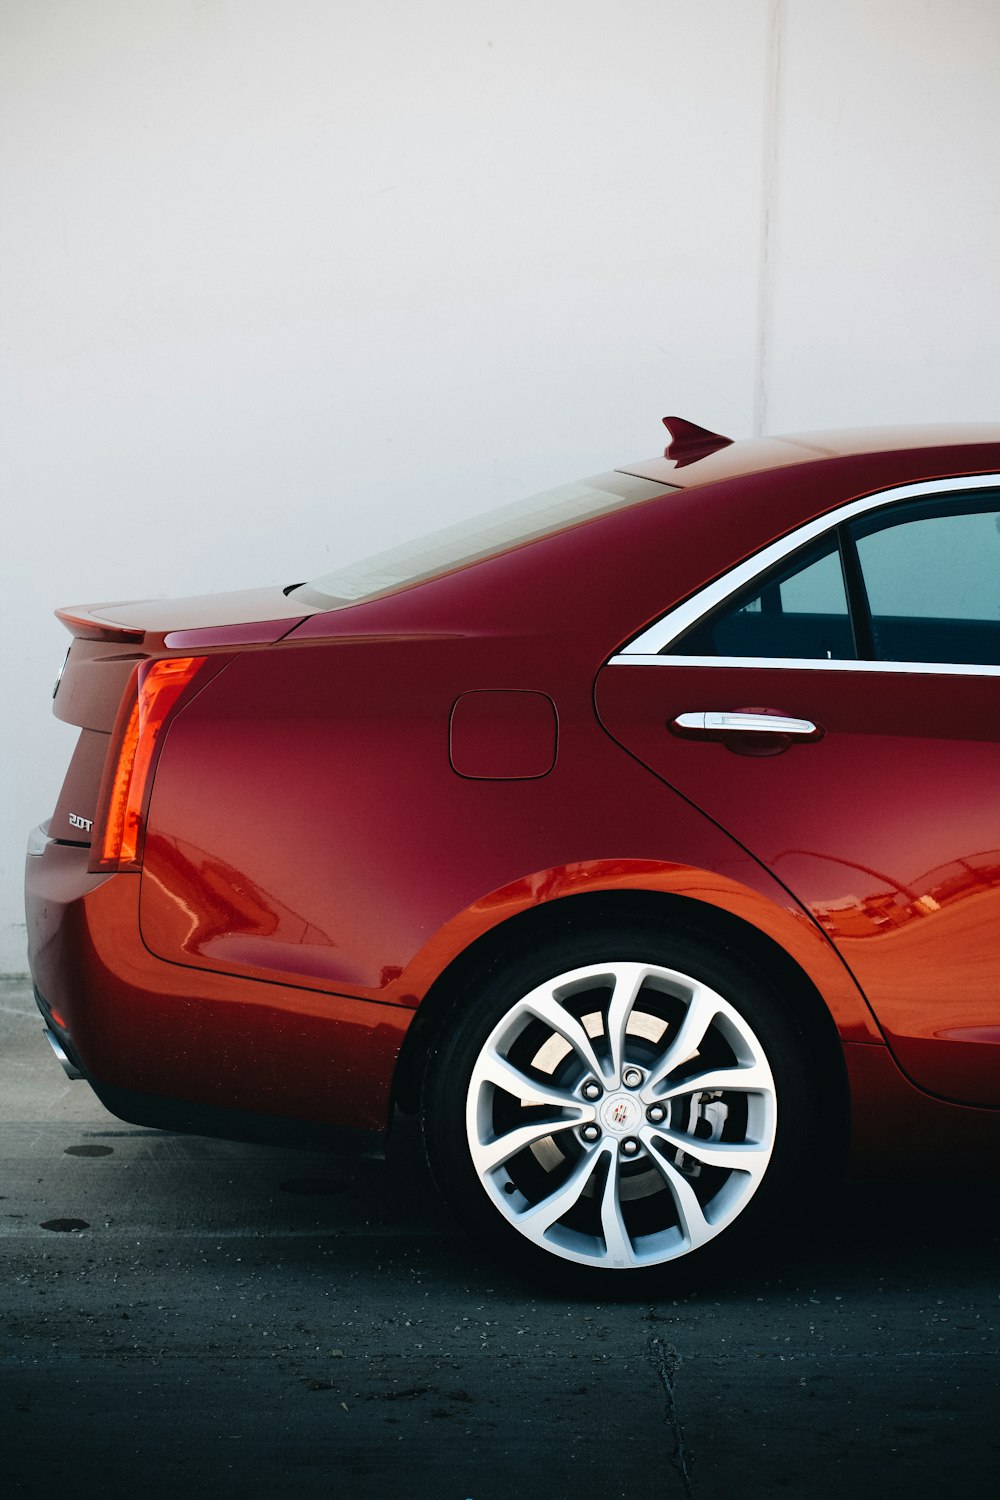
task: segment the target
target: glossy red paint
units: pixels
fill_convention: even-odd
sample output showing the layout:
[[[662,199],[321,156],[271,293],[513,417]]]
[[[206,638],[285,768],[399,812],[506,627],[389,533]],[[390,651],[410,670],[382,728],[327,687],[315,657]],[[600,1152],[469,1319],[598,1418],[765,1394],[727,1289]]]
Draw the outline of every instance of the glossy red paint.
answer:
[[[698,461],[723,448],[730,446],[733,440],[720,434],[714,433],[682,418],[667,417],[662,420],[672,439],[665,450],[664,457],[674,462],[678,469]]]
[[[610,664],[622,645],[731,566],[854,497],[939,477],[1000,471],[1000,431],[821,436],[736,444],[628,467],[675,489],[384,596],[324,611],[273,588],[219,598],[102,606],[62,613],[76,638],[54,709],[82,732],[42,853],[28,855],[29,954],[36,985],[97,1087],[335,1126],[386,1127],[401,1048],[416,1014],[432,1036],[470,952],[516,953],[524,920],[548,916],[554,929],[578,903],[656,899],[665,925],[686,923],[796,979],[798,999],[828,1026],[829,1064],[848,1078],[855,1154],[905,1150],[910,1129],[971,1146],[996,1139],[1000,1101],[1000,838],[995,809],[999,677],[774,669],[765,664]],[[166,717],[142,821],[141,870],[92,874],[87,823],[99,826],[120,723],[141,663],[205,656],[205,678]],[[812,720],[819,732],[806,743],[752,743],[684,738],[668,728],[680,713],[750,708]]]
[[[150,956],[138,932],[139,879],[130,875],[99,876],[87,873],[87,851],[52,842],[42,858],[28,856],[27,875],[29,937],[36,988],[63,1020],[76,1052],[98,1089],[126,1090],[160,1100],[372,1130],[385,1127],[393,1072],[409,1017],[405,1010],[295,985],[250,981],[163,963]]]
[[[810,926],[777,883],[717,828],[676,796],[651,809],[640,767],[622,757],[596,724],[588,704],[563,698],[559,757],[551,775],[527,782],[485,781],[456,776],[442,753],[452,671],[446,659],[435,677],[441,647],[390,645],[317,654],[291,651],[234,663],[219,681],[210,727],[195,704],[173,725],[151,808],[141,912],[143,938],[152,952],[169,960],[246,974],[297,975],[408,1004],[471,941],[495,923],[498,905],[507,915],[572,891],[626,888],[715,890],[720,906],[757,905],[756,925]],[[310,721],[307,733],[284,716],[257,728],[259,754],[246,757],[248,690],[251,679],[289,714],[293,704],[327,692],[340,714]],[[844,1024],[874,1035],[857,995],[842,1001]],[[451,921],[466,916],[454,946],[446,941]],[[668,838],[674,857],[670,864],[654,856]],[[203,751],[208,734],[216,750],[214,773]],[[609,801],[601,792],[613,777],[617,795]],[[345,739],[340,713],[351,718],[351,736]],[[399,768],[398,745],[405,745],[405,767]],[[201,783],[192,795],[195,766]]]
[[[452,709],[449,728],[449,755],[452,768],[458,775],[474,779],[499,780],[518,780],[538,778],[549,774],[556,762],[558,721],[555,705],[550,697],[539,692],[507,689],[466,691],[456,699]]]

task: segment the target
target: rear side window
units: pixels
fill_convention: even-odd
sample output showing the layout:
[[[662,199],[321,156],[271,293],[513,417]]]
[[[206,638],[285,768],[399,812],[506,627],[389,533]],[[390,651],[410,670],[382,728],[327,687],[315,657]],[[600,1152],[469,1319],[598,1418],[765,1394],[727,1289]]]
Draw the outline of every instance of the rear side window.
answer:
[[[1000,498],[992,492],[913,502],[876,511],[840,527],[744,587],[662,651],[670,655],[771,660],[872,660],[884,662],[1000,666]]]
[[[1000,665],[1000,507],[995,496],[986,501],[967,500],[963,509],[951,501],[946,507],[932,503],[908,507],[887,522],[885,518],[856,523],[852,529],[870,616],[872,654],[876,660]]]
[[[838,541],[835,535],[798,556],[783,568],[754,583],[668,648],[670,654],[750,658],[853,659],[856,654]]]

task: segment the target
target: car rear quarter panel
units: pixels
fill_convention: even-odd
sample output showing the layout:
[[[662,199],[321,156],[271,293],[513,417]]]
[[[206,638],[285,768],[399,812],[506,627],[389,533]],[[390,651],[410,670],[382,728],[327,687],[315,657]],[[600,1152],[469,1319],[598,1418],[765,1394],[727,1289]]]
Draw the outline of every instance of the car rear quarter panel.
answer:
[[[139,877],[133,874],[96,876],[86,873],[87,850],[51,842],[42,857],[28,856],[26,886],[33,978],[38,990],[72,1038],[73,1047],[95,1085],[226,1109],[375,1130],[386,1125],[393,1071],[410,1015],[399,1008],[301,988],[171,965],[153,959],[138,936]]]
[[[499,650],[495,641],[402,639],[275,648],[236,659],[171,725],[150,804],[140,908],[142,938],[152,954],[176,965],[318,987],[413,1009],[446,965],[473,940],[511,915],[542,902],[597,889],[668,890],[732,910],[771,935],[796,957],[824,993],[845,1035],[873,1039],[879,1035],[862,1000],[820,929],[757,862],[677,794],[663,788],[595,722],[589,679],[567,680],[559,651],[549,662],[538,639]],[[521,779],[484,779],[456,774],[449,757],[449,719],[461,691],[518,689],[546,695],[558,708],[558,752],[550,774]]]

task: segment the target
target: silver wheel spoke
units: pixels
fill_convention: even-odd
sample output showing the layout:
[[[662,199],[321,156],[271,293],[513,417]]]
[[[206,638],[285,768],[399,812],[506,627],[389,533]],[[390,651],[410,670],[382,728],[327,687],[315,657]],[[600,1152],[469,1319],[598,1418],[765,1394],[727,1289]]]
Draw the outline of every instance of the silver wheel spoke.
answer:
[[[570,1176],[560,1187],[542,1199],[532,1208],[520,1214],[517,1219],[520,1224],[530,1226],[535,1235],[542,1234],[567,1213],[578,1202],[595,1170],[601,1154],[601,1148],[583,1154]]]
[[[624,963],[616,966],[614,986],[607,1013],[607,1035],[611,1056],[611,1076],[607,1081],[607,1086],[612,1089],[621,1089],[627,1026],[634,1005],[648,972],[648,966],[636,963]]]
[[[621,1208],[620,1191],[620,1175],[621,1163],[616,1144],[610,1141],[608,1153],[610,1160],[601,1200],[601,1224],[608,1257],[617,1267],[633,1263],[635,1259],[633,1247],[625,1226]]]
[[[647,1149],[674,1200],[679,1218],[681,1231],[688,1248],[694,1249],[711,1238],[713,1231],[705,1216],[703,1209],[690,1183],[671,1160],[664,1155],[659,1145],[654,1141],[647,1141]]]
[[[481,1175],[487,1175],[521,1151],[549,1137],[576,1125],[578,1120],[569,1119],[557,1121],[536,1121],[513,1129],[490,1141],[481,1141],[471,1146],[471,1153],[475,1166]]]
[[[650,1103],[653,1099],[652,1089],[685,1061],[697,1053],[713,1020],[718,1013],[718,997],[699,984],[692,982],[692,992],[687,1011],[676,1036],[647,1078],[642,1097]]]
[[[668,1142],[702,1164],[727,1170],[759,1174],[767,1164],[771,1153],[771,1144],[748,1141],[734,1143],[704,1140],[668,1129],[660,1128],[656,1132],[660,1140]]]
[[[574,1110],[574,1121],[592,1120],[595,1112],[593,1106],[585,1104],[566,1091],[554,1088],[530,1077],[493,1049],[481,1057],[475,1070],[474,1083],[490,1082],[527,1106],[547,1106],[552,1108]]]
[[[572,1047],[588,1071],[599,1078],[603,1076],[599,1061],[584,1027],[569,1013],[562,1006],[548,988],[535,991],[521,1002],[520,1009],[525,1013],[533,1016],[545,1023]]]
[[[657,1103],[695,1092],[732,1091],[773,1093],[773,1082],[769,1069],[758,1062],[748,1066],[720,1068],[686,1078],[682,1081],[656,1094]]]

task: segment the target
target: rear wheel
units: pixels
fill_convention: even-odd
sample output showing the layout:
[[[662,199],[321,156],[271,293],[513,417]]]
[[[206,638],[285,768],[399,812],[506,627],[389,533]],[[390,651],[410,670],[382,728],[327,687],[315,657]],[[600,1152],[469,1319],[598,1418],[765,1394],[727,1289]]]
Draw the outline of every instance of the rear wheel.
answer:
[[[692,939],[629,930],[560,940],[486,978],[458,1009],[429,1066],[424,1099],[424,1130],[432,1170],[457,1216],[492,1248],[537,1274],[632,1283],[682,1262],[701,1261],[775,1218],[783,1189],[808,1177],[808,1142],[814,1133],[807,1056],[780,1001],[761,978]]]

